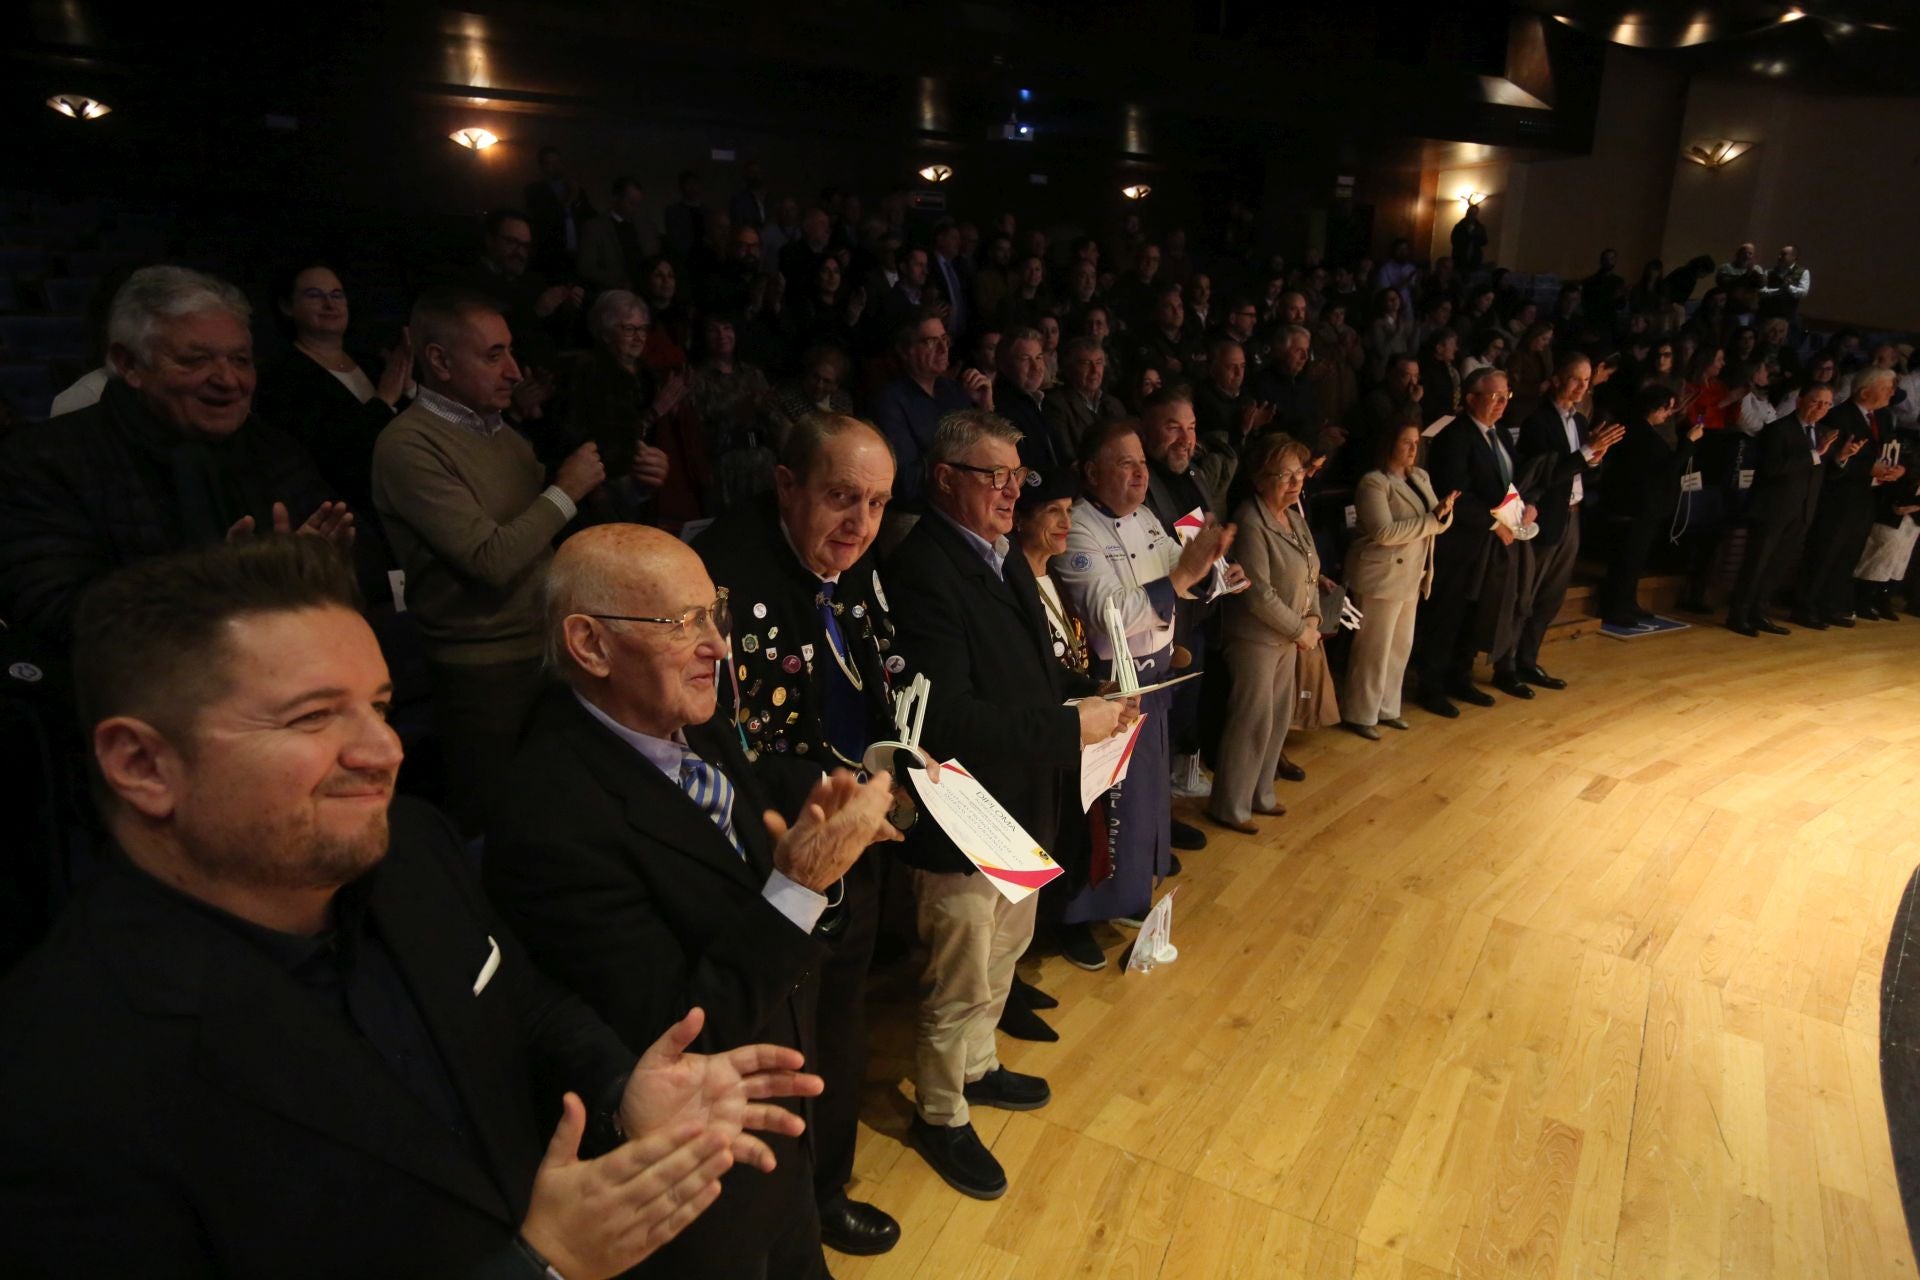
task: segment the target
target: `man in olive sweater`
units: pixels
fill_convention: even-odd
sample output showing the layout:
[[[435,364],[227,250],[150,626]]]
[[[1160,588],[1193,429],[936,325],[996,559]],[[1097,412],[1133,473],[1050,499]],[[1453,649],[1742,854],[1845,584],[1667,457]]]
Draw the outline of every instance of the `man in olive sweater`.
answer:
[[[406,578],[406,605],[418,621],[430,662],[435,730],[445,757],[448,805],[469,835],[483,830],[485,797],[496,795],[523,721],[542,688],[539,588],[555,537],[575,515],[576,505],[603,483],[604,469],[594,444],[583,445],[563,462],[550,485],[529,443],[502,418],[521,374],[512,354],[509,327],[494,303],[480,295],[447,289],[423,294],[411,314],[411,332],[419,358],[419,396],[381,433],[373,453],[373,501]]]

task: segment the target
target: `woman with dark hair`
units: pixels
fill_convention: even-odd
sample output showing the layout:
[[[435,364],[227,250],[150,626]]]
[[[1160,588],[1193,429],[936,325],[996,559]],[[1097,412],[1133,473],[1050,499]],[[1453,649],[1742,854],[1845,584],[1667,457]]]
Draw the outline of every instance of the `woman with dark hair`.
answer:
[[[1750,325],[1739,325],[1733,328],[1726,344],[1728,363],[1736,367],[1744,367],[1755,362],[1760,342],[1759,330]]]
[[[1412,321],[1403,314],[1404,301],[1397,290],[1382,287],[1373,293],[1373,315],[1368,325],[1365,345],[1369,378],[1373,383],[1383,382],[1386,368],[1393,359],[1412,354]]]
[[[1498,328],[1489,328],[1480,332],[1478,340],[1458,362],[1458,372],[1463,379],[1479,369],[1484,368],[1504,369],[1508,358],[1509,347],[1507,335]]]
[[[703,319],[699,361],[690,374],[686,399],[688,410],[698,427],[713,469],[713,484],[704,499],[707,512],[713,516],[772,491],[775,462],[770,430],[762,414],[771,398],[771,389],[762,369],[737,358],[737,329],[734,317],[714,312]]]
[[[1150,365],[1142,365],[1128,385],[1128,395],[1123,398],[1130,413],[1137,415],[1141,412],[1147,400],[1160,390],[1164,381],[1159,370]]]
[[[643,261],[637,291],[651,318],[644,359],[647,366],[663,376],[687,365],[687,349],[691,344],[688,310],[682,301],[673,260],[664,255],[655,255]]]
[[[865,289],[845,287],[843,271],[837,257],[830,253],[823,256],[817,264],[811,288],[803,291],[787,308],[792,347],[797,349],[826,345],[853,350],[854,335],[865,309]]]
[[[1429,423],[1442,416],[1459,414],[1462,407],[1461,391],[1462,377],[1455,363],[1459,345],[1457,333],[1450,328],[1443,328],[1430,335],[1422,348],[1419,359],[1420,385],[1422,389],[1421,410],[1424,421]]]
[[[1359,396],[1358,375],[1365,362],[1365,356],[1358,334],[1346,321],[1345,304],[1329,301],[1323,307],[1312,338],[1313,356],[1326,375],[1321,384],[1320,412],[1323,421],[1345,423]]]
[[[1555,367],[1553,347],[1555,331],[1552,321],[1541,321],[1530,326],[1523,332],[1507,362],[1508,381],[1512,400],[1501,420],[1501,425],[1512,439],[1516,439],[1519,427],[1548,394]]]
[[[1744,396],[1744,388],[1731,390],[1721,378],[1725,365],[1724,349],[1716,345],[1701,344],[1688,359],[1684,387],[1679,400],[1681,421],[1700,427],[1704,436],[1694,452],[1693,465],[1701,475],[1702,487],[1686,495],[1684,542],[1688,587],[1680,607],[1696,612],[1709,612],[1707,591],[1722,533],[1742,497],[1735,484],[1745,437],[1729,429],[1728,410]]]
[[[1639,280],[1630,290],[1628,296],[1629,312],[1637,314],[1642,314],[1663,308],[1667,300],[1662,285],[1664,277],[1663,263],[1658,258],[1646,262]]]
[[[1346,585],[1358,598],[1365,617],[1351,648],[1342,698],[1343,726],[1364,738],[1378,740],[1377,723],[1405,731],[1410,726],[1400,717],[1402,684],[1412,645],[1418,601],[1431,590],[1433,539],[1450,527],[1455,494],[1437,497],[1426,472],[1417,465],[1421,440],[1420,428],[1410,424],[1384,434],[1376,469],[1361,477],[1354,498],[1358,535],[1344,557]]]
[[[306,448],[329,487],[362,515],[360,534],[377,536],[377,521],[371,520],[371,468],[374,440],[413,394],[412,352],[403,333],[370,375],[347,349],[346,338],[351,319],[348,295],[332,267],[316,261],[282,275],[273,290],[274,316],[290,340],[290,351],[260,369],[254,404],[260,419],[294,436]]]
[[[1661,534],[1671,530],[1679,500],[1681,478],[1705,429],[1698,422],[1688,427],[1679,418],[1677,396],[1660,383],[1647,383],[1635,394],[1631,412],[1623,420],[1627,435],[1605,456],[1601,489],[1606,513],[1617,524],[1616,535],[1600,595],[1601,616],[1606,624],[1629,629],[1652,621],[1653,616],[1638,607],[1637,583]]]
[[[1727,346],[1730,340],[1731,318],[1728,311],[1729,295],[1725,289],[1715,286],[1706,292],[1686,326],[1687,332],[1693,334],[1702,346]]]

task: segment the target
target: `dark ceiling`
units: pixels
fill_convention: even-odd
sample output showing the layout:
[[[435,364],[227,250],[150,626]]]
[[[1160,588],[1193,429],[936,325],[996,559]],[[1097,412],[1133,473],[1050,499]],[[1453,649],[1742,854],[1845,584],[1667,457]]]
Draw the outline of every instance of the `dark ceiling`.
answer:
[[[1602,40],[1659,54],[1690,71],[1781,84],[1820,93],[1911,95],[1920,91],[1920,5],[1913,0],[1798,0],[1797,4],[1768,0],[1712,0],[1706,3],[1622,3],[1618,0],[1527,0],[1527,8]]]

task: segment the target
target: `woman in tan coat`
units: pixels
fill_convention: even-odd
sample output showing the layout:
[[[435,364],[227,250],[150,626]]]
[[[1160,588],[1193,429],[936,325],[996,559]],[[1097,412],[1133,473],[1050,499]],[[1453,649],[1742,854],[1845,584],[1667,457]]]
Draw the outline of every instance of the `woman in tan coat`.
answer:
[[[1251,586],[1224,604],[1224,644],[1233,690],[1207,814],[1217,824],[1247,834],[1259,833],[1251,815],[1285,813],[1274,794],[1273,782],[1291,720],[1297,653],[1320,644],[1318,605],[1319,560],[1305,516],[1296,507],[1311,456],[1307,446],[1279,432],[1255,439],[1242,463],[1254,491],[1234,512],[1238,535],[1233,551]]]
[[[1418,603],[1432,588],[1434,538],[1450,526],[1455,492],[1437,500],[1426,472],[1416,465],[1421,437],[1419,428],[1409,425],[1387,437],[1379,467],[1361,478],[1354,496],[1359,536],[1346,555],[1346,584],[1364,615],[1351,650],[1343,696],[1344,726],[1361,737],[1378,740],[1377,723],[1403,730],[1410,726],[1400,716],[1401,685],[1411,649]]]

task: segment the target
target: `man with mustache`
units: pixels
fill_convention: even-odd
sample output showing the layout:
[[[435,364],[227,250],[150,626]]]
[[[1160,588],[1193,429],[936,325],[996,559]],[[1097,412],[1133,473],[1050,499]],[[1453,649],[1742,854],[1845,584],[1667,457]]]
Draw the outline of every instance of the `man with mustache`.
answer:
[[[772,1170],[774,1156],[752,1129],[784,1139],[800,1131],[799,1118],[766,1100],[819,1091],[793,1050],[759,1044],[711,1056],[685,1053],[705,1022],[696,1008],[636,1059],[607,1025],[541,975],[487,905],[454,829],[429,807],[392,796],[403,750],[386,719],[393,685],[343,559],[316,538],[280,538],[145,561],[101,583],[79,610],[74,675],[112,851],[46,943],[0,990],[9,1039],[0,1070],[9,1097],[34,1100],[0,1115],[0,1214],[11,1276],[208,1275],[303,1277],[608,1277],[638,1264],[703,1212],[735,1160]]]

